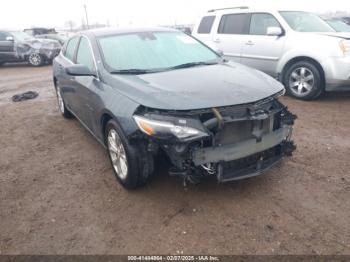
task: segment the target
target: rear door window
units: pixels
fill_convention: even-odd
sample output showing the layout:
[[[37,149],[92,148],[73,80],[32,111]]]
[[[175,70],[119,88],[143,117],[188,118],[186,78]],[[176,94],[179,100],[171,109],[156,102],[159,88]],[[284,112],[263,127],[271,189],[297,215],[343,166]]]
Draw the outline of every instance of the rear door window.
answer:
[[[248,34],[249,20],[249,14],[226,14],[228,15],[223,15],[221,19],[218,31],[219,34]]]
[[[251,15],[250,29],[249,32],[252,35],[267,35],[267,28],[270,27],[281,27],[279,23],[275,17],[273,15],[265,13],[256,13]]]
[[[70,39],[65,50],[65,57],[73,62],[74,61],[74,57],[75,51],[79,38],[80,37],[75,37],[71,39]]]
[[[203,17],[198,28],[197,33],[202,34],[209,34],[211,31],[215,18],[215,16],[206,16],[204,17]]]

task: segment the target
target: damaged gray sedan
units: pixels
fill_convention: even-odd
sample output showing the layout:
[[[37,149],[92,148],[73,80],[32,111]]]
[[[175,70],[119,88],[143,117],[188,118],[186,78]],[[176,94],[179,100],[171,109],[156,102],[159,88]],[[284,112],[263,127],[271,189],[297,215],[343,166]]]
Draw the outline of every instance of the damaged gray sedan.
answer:
[[[165,154],[171,162],[169,174],[180,176],[186,181],[199,182],[206,177],[215,177],[220,183],[258,175],[272,167],[285,156],[289,156],[295,148],[291,136],[295,117],[278,99],[284,92],[283,85],[261,72],[236,63],[224,60],[221,56],[193,37],[172,29],[149,28],[124,30],[103,29],[83,32],[70,39],[53,63],[55,90],[57,94],[59,109],[64,117],[75,116],[107,150],[117,180],[125,187],[130,189],[145,184],[151,177],[157,164],[156,155]]]
[[[23,32],[17,31],[0,31],[0,65],[5,63],[20,62],[28,62],[34,66],[40,66],[46,63],[51,63],[54,58],[58,55],[61,49],[61,46],[58,41],[54,40],[44,39],[38,39],[31,36]]]

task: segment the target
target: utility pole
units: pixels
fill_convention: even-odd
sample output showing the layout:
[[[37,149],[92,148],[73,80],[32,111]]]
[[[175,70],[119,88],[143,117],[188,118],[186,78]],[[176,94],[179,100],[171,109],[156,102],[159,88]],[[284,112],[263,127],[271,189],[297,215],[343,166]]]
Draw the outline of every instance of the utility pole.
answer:
[[[87,7],[85,3],[84,6],[85,11],[86,21],[87,29],[89,29],[89,21],[88,20]]]

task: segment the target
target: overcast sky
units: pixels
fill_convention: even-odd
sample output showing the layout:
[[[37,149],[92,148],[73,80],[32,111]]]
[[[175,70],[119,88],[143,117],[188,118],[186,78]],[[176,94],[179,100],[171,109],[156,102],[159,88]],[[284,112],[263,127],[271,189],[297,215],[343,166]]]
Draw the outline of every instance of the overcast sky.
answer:
[[[124,25],[144,26],[178,24],[194,23],[200,15],[209,9],[223,7],[242,6],[261,7],[305,10],[317,12],[336,11],[345,11],[350,12],[350,7],[349,0],[255,0],[241,1],[243,0],[58,0],[54,1],[48,0],[3,0],[1,4],[0,24],[0,28],[22,29],[34,26],[55,27],[63,27],[66,21],[72,20],[78,25],[82,24],[82,19],[85,19],[84,12],[84,4],[86,4],[90,23],[108,23],[112,26],[126,26]]]

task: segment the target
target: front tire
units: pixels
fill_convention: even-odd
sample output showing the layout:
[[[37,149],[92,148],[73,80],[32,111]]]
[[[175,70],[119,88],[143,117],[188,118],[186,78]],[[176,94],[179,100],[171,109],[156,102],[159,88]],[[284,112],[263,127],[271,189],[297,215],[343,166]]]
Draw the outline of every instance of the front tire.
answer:
[[[288,67],[283,77],[283,84],[285,85],[287,93],[292,96],[298,99],[305,100],[312,100],[317,98],[323,93],[324,89],[324,84],[322,79],[322,75],[320,71],[315,64],[307,61],[300,61],[295,63]]]
[[[135,145],[131,145],[117,122],[111,119],[107,124],[105,130],[105,141],[107,146],[109,158],[112,165],[115,176],[119,183],[126,189],[134,189],[144,185],[150,178],[153,171],[153,156],[150,155],[142,144]]]
[[[34,52],[30,54],[28,58],[28,62],[33,66],[37,67],[43,65],[44,63],[44,59],[42,55],[36,52]]]

